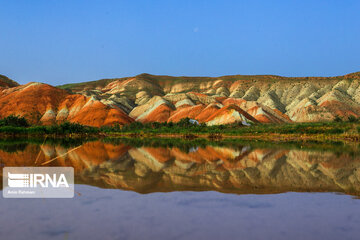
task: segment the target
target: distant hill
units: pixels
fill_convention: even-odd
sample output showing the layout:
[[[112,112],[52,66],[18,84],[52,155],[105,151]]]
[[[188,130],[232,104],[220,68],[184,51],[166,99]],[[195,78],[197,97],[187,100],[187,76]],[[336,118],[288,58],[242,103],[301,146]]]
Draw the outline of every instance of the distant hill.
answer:
[[[15,87],[19,85],[18,83],[5,76],[0,74],[0,87]]]
[[[181,83],[206,82],[214,80],[220,79],[231,82],[240,81],[258,81],[281,80],[288,80],[299,81],[310,80],[315,81],[319,80],[344,79],[351,78],[356,79],[360,79],[360,72],[356,72],[342,76],[330,77],[286,77],[274,75],[229,75],[217,77],[202,77],[180,76],[154,75],[149,74],[145,73],[132,77],[117,78],[107,79],[102,79],[93,81],[77,83],[56,86],[63,89],[69,89],[77,91],[90,89],[101,88],[114,81],[119,81],[126,80],[132,78],[143,80],[156,83],[164,86]]]

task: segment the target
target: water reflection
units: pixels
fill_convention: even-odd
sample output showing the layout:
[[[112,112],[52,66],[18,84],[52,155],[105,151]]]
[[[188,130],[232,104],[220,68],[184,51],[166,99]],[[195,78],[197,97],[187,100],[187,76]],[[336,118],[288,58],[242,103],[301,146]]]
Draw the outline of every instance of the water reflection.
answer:
[[[130,190],[142,193],[178,191],[200,191],[211,190],[238,194],[251,193],[263,194],[293,191],[300,192],[340,192],[360,196],[360,155],[327,151],[315,151],[274,147],[255,147],[250,144],[245,144],[228,146],[204,145],[196,145],[184,148],[174,146],[170,147],[135,146],[127,143],[116,142],[92,141],[80,145],[42,144],[20,144],[3,147],[0,151],[0,161],[3,166],[72,166],[75,170],[76,183],[96,186],[106,188]]]

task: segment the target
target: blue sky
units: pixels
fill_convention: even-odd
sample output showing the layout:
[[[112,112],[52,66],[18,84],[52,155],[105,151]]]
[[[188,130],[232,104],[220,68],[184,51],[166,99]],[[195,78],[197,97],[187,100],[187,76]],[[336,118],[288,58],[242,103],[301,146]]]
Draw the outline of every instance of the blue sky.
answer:
[[[213,76],[236,74],[274,74],[288,76],[331,76],[360,71],[360,1],[353,0],[282,0],[221,1],[215,0],[168,0],[108,1],[32,0],[0,0],[0,72],[21,83],[32,81],[46,82],[54,85],[108,78],[130,76],[145,73],[166,75]]]

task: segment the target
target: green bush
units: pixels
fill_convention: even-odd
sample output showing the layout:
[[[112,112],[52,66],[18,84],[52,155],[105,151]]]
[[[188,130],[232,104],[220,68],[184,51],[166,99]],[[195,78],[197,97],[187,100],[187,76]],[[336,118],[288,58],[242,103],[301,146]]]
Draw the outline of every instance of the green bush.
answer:
[[[19,127],[15,126],[0,126],[0,132],[2,133],[13,134],[61,134],[82,133],[95,133],[100,132],[98,128],[86,126],[76,123],[65,122],[59,125],[43,126]]]
[[[32,126],[34,127],[27,128],[27,132],[29,133],[36,134],[46,133],[46,127],[44,126]]]
[[[341,117],[337,115],[334,119],[335,122],[342,122],[342,118],[339,118]]]
[[[15,134],[23,134],[27,133],[27,128],[21,127],[5,126],[1,127],[0,128],[0,133]]]
[[[351,122],[357,122],[358,120],[355,116],[351,115],[348,117],[348,121]]]
[[[23,117],[11,115],[2,119],[0,119],[0,127],[8,126],[17,127],[28,127],[30,126],[26,119]]]
[[[49,126],[46,127],[45,132],[51,134],[62,134],[81,133],[95,133],[99,131],[98,128],[93,127],[89,127],[76,123],[64,122],[59,125],[55,125]]]

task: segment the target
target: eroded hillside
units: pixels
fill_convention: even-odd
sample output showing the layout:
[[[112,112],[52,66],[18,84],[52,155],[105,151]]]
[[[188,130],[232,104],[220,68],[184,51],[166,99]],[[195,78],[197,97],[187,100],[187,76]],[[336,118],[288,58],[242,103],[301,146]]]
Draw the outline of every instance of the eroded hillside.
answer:
[[[1,79],[0,98],[0,118],[14,113],[30,118],[32,122],[47,124],[67,120],[95,126],[117,124],[125,124],[133,121],[148,122],[176,122],[186,117],[211,125],[239,122],[271,122],[275,123],[288,122],[331,121],[337,116],[345,118],[351,115],[360,118],[360,72],[336,77],[315,77],[291,78],[269,75],[249,76],[237,75],[212,78],[208,77],[177,77],[143,74],[133,77],[114,79],[106,79],[97,81],[64,85],[57,88],[44,84],[33,83],[21,86],[14,84],[6,84]]]
[[[283,122],[294,121],[298,122],[315,121],[332,121],[336,116],[345,117],[352,115],[360,117],[360,72],[337,77],[319,77],[289,78],[271,75],[253,76],[243,76],[239,75],[214,78],[206,77],[181,77],[159,76],[144,74],[129,78],[106,80],[95,82],[62,86],[65,88],[88,96],[92,96],[109,105],[117,106],[121,108],[136,120],[145,122],[152,121],[178,121],[182,118],[187,117],[193,118],[203,122],[208,122],[215,118],[215,124],[226,122],[229,116],[237,115],[233,112],[239,113],[239,117],[234,117],[237,121],[244,120],[242,112],[236,111],[228,113],[225,109],[214,114],[219,110],[229,105],[234,105],[244,110],[257,120],[261,122]],[[145,109],[149,110],[139,118],[139,113]]]

